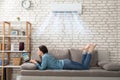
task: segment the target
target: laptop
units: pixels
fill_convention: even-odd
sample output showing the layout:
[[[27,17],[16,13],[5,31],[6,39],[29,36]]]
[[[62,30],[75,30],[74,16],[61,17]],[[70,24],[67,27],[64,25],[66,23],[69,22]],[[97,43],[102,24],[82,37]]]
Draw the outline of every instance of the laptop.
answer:
[[[22,56],[24,62],[29,62],[30,60],[29,55],[28,54],[30,53],[24,52],[23,51]],[[35,61],[40,64],[42,63],[38,60]]]
[[[30,60],[29,55],[28,54],[30,53],[24,52],[22,53],[22,57],[24,61],[25,62],[29,62]]]

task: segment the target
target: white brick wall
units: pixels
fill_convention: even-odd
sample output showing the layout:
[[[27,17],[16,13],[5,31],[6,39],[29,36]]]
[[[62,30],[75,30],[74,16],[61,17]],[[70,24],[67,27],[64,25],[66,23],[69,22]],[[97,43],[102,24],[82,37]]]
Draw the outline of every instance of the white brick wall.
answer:
[[[49,47],[54,48],[54,47],[59,48],[71,48],[77,47],[77,48],[81,47],[85,44],[90,43],[97,43],[98,45],[97,49],[101,49],[103,48],[107,50],[113,51],[112,48],[118,47],[117,44],[117,36],[115,35],[119,34],[117,32],[117,17],[119,21],[119,18],[117,14],[119,11],[119,3],[118,5],[116,4],[120,2],[116,0],[83,0],[83,13],[84,14],[80,15],[81,21],[79,22],[84,22],[82,26],[83,26],[85,30],[83,31],[86,33],[81,33],[79,32],[75,34],[76,33],[71,33],[72,29],[72,28],[65,26],[66,30],[63,33],[56,34],[54,31],[53,33],[49,30],[53,29],[52,30],[58,31],[60,30],[56,30],[49,25],[44,32],[48,32],[43,34],[45,35],[41,35],[38,33],[36,33],[38,28],[41,28],[43,31],[42,27],[40,27],[44,22],[46,18],[46,16],[48,16],[50,12],[50,6],[49,4],[53,2],[64,3],[69,3],[82,2],[79,0],[40,0],[42,1],[36,0],[31,0],[32,4],[32,7],[28,10],[23,9],[21,6],[21,0],[9,0],[9,3],[7,0],[1,1],[3,0],[0,0],[0,21],[8,20],[9,21],[15,21],[17,16],[20,16],[22,21],[30,21],[33,25],[33,35],[32,35],[34,39],[33,38],[32,44],[34,44],[36,45],[33,45],[33,49],[37,47],[41,44],[45,44]],[[115,44],[116,42],[116,45],[113,45],[113,47],[108,46],[112,43]],[[104,43],[106,43],[106,48],[104,48]],[[112,56],[111,55],[111,60],[116,60],[112,58]],[[63,29],[63,27],[59,28],[62,29]],[[69,30],[70,33],[68,33]],[[74,35],[75,37],[75,38],[73,37]],[[116,57],[118,56],[116,55],[115,55]],[[110,53],[113,54],[115,53]],[[73,32],[75,32],[74,30]],[[37,35],[37,39],[36,37]],[[117,52],[116,54],[118,54]],[[60,44],[62,45],[59,45]]]
[[[21,1],[23,0],[0,0],[0,21],[8,20],[9,21],[16,21],[16,17],[20,16],[21,17],[21,21],[30,21],[33,25],[32,44],[32,51],[40,45],[43,44],[47,46],[49,47],[47,48],[57,48],[61,49],[72,48],[80,48],[84,46],[85,44],[90,43],[96,43],[98,44],[96,49],[102,50],[106,50],[110,51],[110,60],[113,61],[119,61],[120,63],[120,25],[120,1],[118,0],[83,0],[83,13],[84,14],[80,15],[80,22],[83,28],[82,33],[81,30],[78,26],[78,32],[76,32],[76,29],[73,30],[74,27],[64,26],[66,27],[61,26],[58,30],[55,26],[51,26],[52,23],[50,24],[44,29],[44,25],[43,27],[42,25],[46,19],[50,12],[50,6],[49,4],[53,2],[62,3],[78,3],[82,1],[80,0],[31,0],[32,4],[31,8],[28,10],[23,9],[21,6]],[[38,30],[39,28],[42,33],[43,31],[43,34],[37,33],[39,32]]]

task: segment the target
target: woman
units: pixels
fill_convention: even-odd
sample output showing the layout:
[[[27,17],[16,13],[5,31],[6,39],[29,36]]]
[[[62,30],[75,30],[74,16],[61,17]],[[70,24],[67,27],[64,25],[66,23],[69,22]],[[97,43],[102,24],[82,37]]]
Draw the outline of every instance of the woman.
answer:
[[[82,57],[82,63],[81,64],[77,62],[67,59],[65,59],[59,60],[52,56],[53,55],[48,54],[48,50],[46,46],[43,45],[39,46],[38,51],[38,55],[42,58],[41,63],[40,65],[36,60],[30,60],[30,62],[35,63],[38,68],[38,69],[42,70],[49,69],[62,69],[77,70],[83,70],[87,69],[85,70],[89,69],[89,65],[91,60],[91,55],[93,51],[96,46],[97,45],[91,44],[89,44],[85,46],[82,50],[83,50]]]

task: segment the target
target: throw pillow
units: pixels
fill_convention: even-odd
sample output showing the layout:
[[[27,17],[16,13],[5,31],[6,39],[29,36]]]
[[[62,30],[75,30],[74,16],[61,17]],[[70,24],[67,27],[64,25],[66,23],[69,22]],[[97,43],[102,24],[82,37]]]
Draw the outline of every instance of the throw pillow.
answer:
[[[50,54],[56,58],[59,59],[70,59],[69,51],[67,49],[63,50],[57,49],[49,49],[48,52],[48,54]]]
[[[26,70],[33,70],[37,69],[37,66],[33,63],[24,63],[21,65],[21,69]]]
[[[109,63],[109,61],[99,61],[98,64],[99,67],[103,68],[104,65]]]
[[[74,61],[81,63],[82,63],[82,51],[79,49],[70,49],[71,60]]]
[[[120,64],[118,63],[109,63],[107,64],[106,64],[102,67],[106,70],[111,71],[120,71]]]

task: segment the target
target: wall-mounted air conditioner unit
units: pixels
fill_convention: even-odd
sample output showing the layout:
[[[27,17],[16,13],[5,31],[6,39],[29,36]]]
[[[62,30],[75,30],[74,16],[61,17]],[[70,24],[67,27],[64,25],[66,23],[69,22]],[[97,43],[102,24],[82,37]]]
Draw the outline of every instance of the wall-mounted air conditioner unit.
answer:
[[[60,2],[60,4],[56,3],[52,3],[54,4],[51,4],[52,8],[51,6],[52,12],[57,12],[61,13],[68,12],[76,12],[80,14],[82,13],[82,4],[80,3],[67,4],[65,3],[61,4]]]

